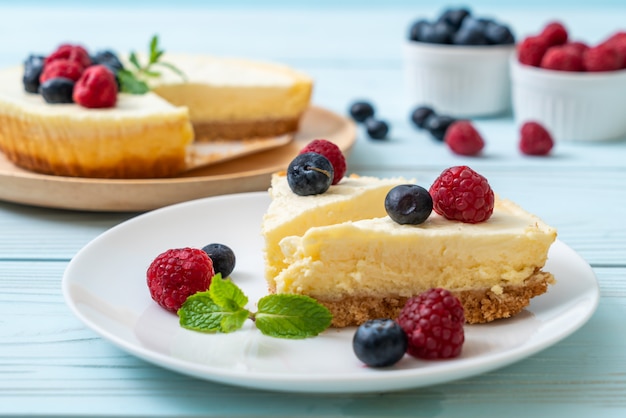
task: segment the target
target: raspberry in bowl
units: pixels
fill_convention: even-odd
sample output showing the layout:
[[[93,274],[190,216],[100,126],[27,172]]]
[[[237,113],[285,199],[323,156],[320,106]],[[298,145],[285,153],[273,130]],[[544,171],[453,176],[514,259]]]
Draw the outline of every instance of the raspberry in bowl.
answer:
[[[626,121],[622,114],[626,104],[626,32],[615,32],[599,43],[591,44],[578,40],[573,40],[564,24],[555,21],[546,24],[539,33],[528,36],[519,43],[515,56],[511,58],[512,99],[515,120],[518,127],[531,120],[541,123],[552,135],[555,141],[608,141],[626,138]]]
[[[494,19],[475,16],[466,8],[446,9],[436,20],[417,20],[411,26],[407,42],[404,47],[405,74],[408,97],[412,104],[427,104],[441,112],[457,117],[477,117],[503,114],[511,108],[509,61],[515,50],[515,37],[509,26]]]

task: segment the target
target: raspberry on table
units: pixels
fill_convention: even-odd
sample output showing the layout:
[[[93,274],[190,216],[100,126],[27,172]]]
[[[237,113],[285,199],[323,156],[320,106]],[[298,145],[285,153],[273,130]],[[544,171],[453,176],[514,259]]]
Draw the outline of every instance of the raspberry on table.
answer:
[[[548,154],[554,145],[553,138],[546,128],[539,123],[534,121],[530,121],[523,123],[520,129],[520,138],[519,147],[522,154],[539,156]]]
[[[105,65],[93,65],[86,69],[76,83],[73,94],[73,98],[76,103],[88,108],[106,108],[115,106],[117,99],[118,88],[115,76]]]
[[[618,50],[609,44],[601,44],[587,49],[583,55],[583,64],[585,69],[590,72],[616,71],[623,67],[624,58]]]
[[[447,146],[456,154],[468,156],[475,156],[484,148],[485,143],[482,137],[472,124],[472,123],[466,120],[462,120],[454,122],[450,125],[445,134],[444,140]]]
[[[157,256],[150,265],[147,271],[147,282],[152,299],[164,308],[172,312],[177,312],[188,297],[200,291],[205,291],[209,288],[214,272],[212,261],[204,250],[186,247],[184,248],[170,249]]]
[[[543,56],[550,46],[546,39],[540,36],[531,36],[524,39],[517,47],[518,60],[521,64],[538,67],[541,63]]]
[[[461,354],[463,344],[465,340],[464,331],[465,316],[463,307],[458,298],[451,294],[448,290],[440,288],[434,288],[409,299],[399,314],[397,321],[407,335],[408,339],[407,353],[413,357],[428,359],[445,359],[457,357]]]
[[[492,216],[495,200],[494,194],[486,178],[467,166],[455,166],[444,170],[431,186],[429,191],[433,199],[433,210],[447,219],[470,223],[477,223],[487,221]]]
[[[322,155],[328,159],[333,167],[334,173],[332,184],[334,185],[340,182],[347,170],[346,160],[340,148],[336,144],[325,139],[315,139],[304,147],[298,154],[303,154],[309,152],[314,152]]]
[[[577,72],[584,71],[585,67],[583,63],[583,56],[574,49],[566,46],[553,46],[548,49],[541,60],[540,67],[542,68],[559,71],[566,71]]]
[[[57,59],[44,66],[39,79],[40,85],[52,78],[62,77],[77,82],[81,76],[84,70],[82,66],[74,61],[64,59]]]
[[[64,59],[76,62],[78,64],[84,69],[92,64],[91,58],[87,50],[83,47],[79,45],[67,44],[62,44],[52,53],[46,57],[45,62],[46,65],[56,60],[60,59]]]
[[[546,25],[539,36],[545,39],[549,46],[563,45],[567,42],[568,38],[568,32],[564,25],[560,22],[551,22]]]

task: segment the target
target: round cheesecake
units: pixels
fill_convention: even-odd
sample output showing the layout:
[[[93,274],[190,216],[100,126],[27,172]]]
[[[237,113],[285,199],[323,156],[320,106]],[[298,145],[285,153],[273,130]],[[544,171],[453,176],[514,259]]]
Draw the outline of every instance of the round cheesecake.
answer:
[[[15,164],[23,168],[41,173],[66,176],[109,178],[152,178],[173,176],[185,170],[189,156],[189,146],[193,141],[258,139],[272,137],[297,131],[300,117],[309,105],[313,81],[307,76],[282,65],[200,55],[167,55],[161,61],[173,64],[183,72],[184,78],[163,67],[160,76],[148,79],[152,92],[140,95],[119,93],[115,108],[88,109],[75,104],[47,104],[40,95],[26,92],[22,84],[23,67],[14,67],[0,71],[0,150]]]

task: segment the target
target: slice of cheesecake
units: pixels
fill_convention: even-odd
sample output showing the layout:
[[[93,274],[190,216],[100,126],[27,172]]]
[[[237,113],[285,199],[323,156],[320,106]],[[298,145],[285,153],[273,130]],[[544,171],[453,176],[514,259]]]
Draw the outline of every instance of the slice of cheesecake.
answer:
[[[340,327],[359,324],[369,319],[385,317],[395,318],[408,298],[434,287],[446,288],[459,297],[464,306],[467,323],[480,323],[513,316],[527,306],[531,298],[545,292],[553,279],[552,275],[542,271],[550,247],[556,238],[556,230],[508,200],[497,200],[492,217],[484,223],[469,224],[448,220],[434,213],[421,225],[400,225],[386,217],[350,221],[323,226],[313,226],[314,222],[309,222],[306,231],[283,235],[280,245],[284,266],[274,279],[276,293],[292,293],[309,295],[328,307],[333,314],[333,326]],[[351,206],[352,213],[344,216],[367,218],[361,215],[359,206]],[[317,212],[316,208],[305,205],[313,213]],[[283,212],[285,218],[292,216]]]
[[[279,244],[282,239],[289,236],[300,236],[312,227],[335,224],[347,221],[385,216],[384,199],[390,189],[399,184],[407,183],[407,179],[399,178],[382,179],[371,177],[349,176],[344,178],[336,185],[332,185],[327,192],[318,195],[306,196],[299,196],[293,193],[288,184],[286,174],[282,172],[273,175],[269,191],[272,201],[263,219],[262,232],[265,242],[266,277],[270,291],[276,291],[276,285],[274,279],[287,265],[284,261],[284,255],[280,248]]]

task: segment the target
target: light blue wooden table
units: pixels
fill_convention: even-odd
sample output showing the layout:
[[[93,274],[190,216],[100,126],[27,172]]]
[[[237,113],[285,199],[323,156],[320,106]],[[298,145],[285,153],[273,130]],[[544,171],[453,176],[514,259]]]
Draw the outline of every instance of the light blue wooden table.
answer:
[[[602,297],[596,313],[578,332],[540,353],[506,368],[447,384],[400,392],[347,395],[286,394],[237,388],[191,378],[156,367],[127,354],[86,328],[68,309],[61,294],[61,277],[69,261],[84,245],[104,231],[136,215],[132,213],[94,213],[57,210],[0,202],[0,415],[31,416],[211,416],[237,417],[260,416],[346,416],[500,417],[505,416],[626,417],[626,141],[606,144],[558,144],[550,158],[526,158],[516,150],[517,133],[510,116],[474,121],[488,142],[483,158],[459,158],[412,127],[407,118],[412,106],[403,99],[401,45],[410,22],[419,16],[434,17],[446,2],[390,2],[324,1],[310,4],[239,2],[200,5],[192,2],[137,2],[133,7],[115,1],[85,8],[78,2],[0,2],[0,65],[9,66],[21,61],[29,51],[49,51],[62,41],[78,41],[96,48],[114,46],[121,51],[142,48],[153,33],[159,33],[167,50],[241,56],[283,62],[308,72],[316,79],[314,103],[344,115],[352,100],[365,97],[376,104],[379,115],[393,127],[388,142],[373,142],[361,130],[349,161],[350,172],[380,176],[401,175],[416,177],[428,185],[444,167],[468,163],[489,178],[494,188],[558,228],[559,238],[588,261],[598,277]],[[494,16],[511,23],[519,37],[538,30],[547,20],[560,17],[577,37],[593,42],[626,25],[626,5],[623,1],[573,2],[547,0],[503,5],[495,1],[469,2],[476,13]]]

